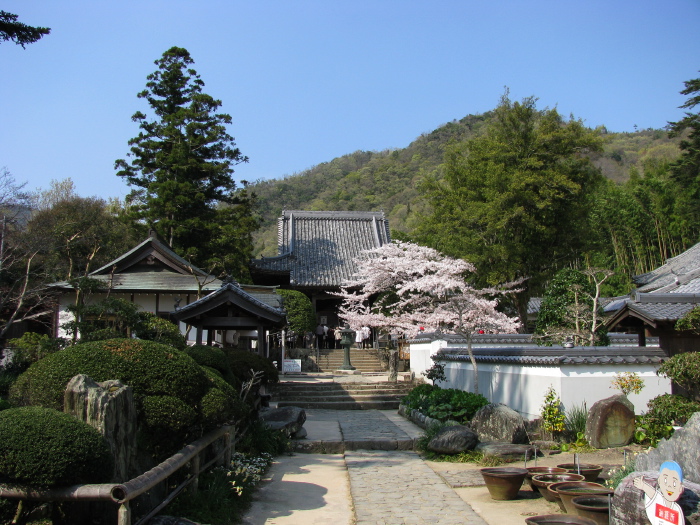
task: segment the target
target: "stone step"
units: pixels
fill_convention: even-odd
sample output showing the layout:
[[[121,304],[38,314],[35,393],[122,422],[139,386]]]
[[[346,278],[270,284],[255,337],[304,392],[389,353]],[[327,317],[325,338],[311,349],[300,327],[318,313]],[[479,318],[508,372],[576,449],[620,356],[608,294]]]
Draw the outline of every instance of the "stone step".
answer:
[[[381,390],[404,391],[408,392],[415,386],[407,382],[398,383],[388,382],[364,383],[290,383],[279,383],[273,387],[275,392],[298,392],[302,391],[309,392],[349,391],[374,391]]]
[[[277,402],[277,407],[292,406],[307,409],[351,410],[397,410],[400,403],[398,400],[378,401],[357,401],[353,400],[341,401],[319,401],[306,402],[284,401]]]
[[[344,401],[348,400],[361,401],[374,401],[372,400],[382,401],[399,400],[405,396],[401,393],[387,393],[365,394],[359,394],[349,395],[345,393],[335,393],[323,396],[313,395],[286,395],[273,397],[273,400],[280,401],[308,402],[319,401]]]
[[[367,409],[397,409],[402,398],[415,386],[409,382],[333,383],[284,382],[274,386],[272,392],[272,402],[276,403],[278,407],[289,406],[297,406],[303,408],[320,408],[340,410]]]

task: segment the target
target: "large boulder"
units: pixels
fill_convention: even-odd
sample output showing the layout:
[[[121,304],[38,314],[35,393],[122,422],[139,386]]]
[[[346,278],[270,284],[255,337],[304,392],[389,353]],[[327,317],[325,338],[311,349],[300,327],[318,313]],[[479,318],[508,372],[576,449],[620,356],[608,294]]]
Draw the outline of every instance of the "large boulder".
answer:
[[[528,443],[528,438],[523,417],[517,412],[504,404],[490,404],[479,409],[470,422],[470,426],[478,435],[479,441],[486,442],[497,442],[517,444],[524,444]]]
[[[684,478],[693,482],[700,484],[700,446],[700,412],[696,412],[687,422],[684,427],[675,431],[672,437],[668,440],[662,439],[657,448],[645,453],[639,454],[636,458],[636,469],[641,470],[658,470],[663,462],[671,459],[679,464],[683,470]]]
[[[659,474],[658,469],[654,471],[643,471],[635,472],[623,479],[616,489],[612,501],[610,519],[610,525],[644,524],[649,522],[645,511],[644,498],[644,493],[633,485],[634,479],[643,475],[646,482],[656,487]],[[685,516],[685,524],[700,524],[700,485],[684,479],[683,485],[685,489],[678,502]]]
[[[471,450],[478,444],[478,435],[467,426],[460,425],[444,426],[428,443],[427,448],[431,451],[440,454],[457,454],[467,450]]]
[[[591,407],[588,413],[586,424],[585,437],[591,446],[598,449],[625,446],[632,442],[636,428],[634,407],[625,395],[619,394],[596,402]]]
[[[302,428],[306,418],[306,414],[304,409],[298,407],[288,406],[290,407],[274,408],[261,410],[259,416],[265,423],[270,428],[274,430],[285,430],[289,436],[296,434]]]

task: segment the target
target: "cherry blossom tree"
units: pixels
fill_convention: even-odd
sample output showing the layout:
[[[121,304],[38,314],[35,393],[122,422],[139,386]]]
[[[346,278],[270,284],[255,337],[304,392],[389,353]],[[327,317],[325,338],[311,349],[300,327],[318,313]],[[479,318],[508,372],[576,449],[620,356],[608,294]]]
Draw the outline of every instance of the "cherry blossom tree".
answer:
[[[511,333],[517,331],[519,324],[517,320],[497,310],[497,298],[508,292],[516,292],[514,283],[500,288],[478,289],[469,284],[466,278],[476,270],[473,265],[463,260],[446,256],[433,249],[412,243],[392,242],[381,247],[363,252],[356,262],[358,269],[351,280],[344,285],[339,296],[344,300],[339,311],[339,316],[355,330],[364,325],[400,335],[414,336],[422,329],[452,332],[466,338],[467,348],[474,371],[475,390],[478,394],[478,375],[477,364],[472,351],[472,337],[474,333]]]

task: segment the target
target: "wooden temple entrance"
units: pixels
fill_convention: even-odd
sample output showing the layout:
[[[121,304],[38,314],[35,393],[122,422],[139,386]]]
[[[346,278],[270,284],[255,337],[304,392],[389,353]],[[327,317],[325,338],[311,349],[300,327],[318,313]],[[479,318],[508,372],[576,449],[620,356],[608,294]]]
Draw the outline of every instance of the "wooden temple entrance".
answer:
[[[265,334],[269,330],[282,328],[286,323],[285,312],[279,307],[273,306],[245,291],[235,282],[229,281],[222,284],[221,288],[198,300],[171,313],[172,318],[190,325],[196,329],[196,344],[204,344],[203,337],[204,330],[208,331],[206,345],[218,343],[225,345],[229,338],[228,333],[234,331],[238,333],[251,330],[257,332],[257,353],[264,356],[266,352],[266,339]],[[220,341],[216,341],[216,333],[220,334]]]

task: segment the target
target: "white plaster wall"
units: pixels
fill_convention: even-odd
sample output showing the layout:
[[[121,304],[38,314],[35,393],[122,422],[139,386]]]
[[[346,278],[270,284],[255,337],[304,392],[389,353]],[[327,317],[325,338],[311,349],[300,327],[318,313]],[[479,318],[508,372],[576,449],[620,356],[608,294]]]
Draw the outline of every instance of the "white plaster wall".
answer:
[[[589,408],[595,401],[619,394],[619,390],[610,388],[614,377],[617,373],[632,372],[637,373],[644,382],[644,386],[640,394],[629,394],[628,398],[634,405],[636,415],[646,412],[648,402],[656,396],[671,393],[671,381],[656,374],[657,366],[649,364],[638,364],[636,365],[589,365],[585,366],[565,365],[561,366],[562,382],[562,390],[560,394],[564,407],[580,405],[585,401]]]
[[[446,342],[438,340],[429,343],[411,344],[410,351],[410,369],[418,379],[422,377],[422,373],[430,368],[434,363],[431,357],[436,354],[440,349],[446,347]]]
[[[68,337],[68,333],[60,327],[65,323],[73,319],[72,314],[67,310],[68,306],[73,305],[75,297],[71,294],[65,294],[60,296],[59,302],[58,321],[58,329],[57,333],[58,337]],[[134,302],[140,306],[142,311],[156,313],[156,298],[155,294],[134,294]],[[174,300],[175,296],[171,294],[161,294],[159,301],[160,312],[171,311],[174,304]],[[107,294],[93,294],[86,302],[90,304],[100,301],[106,298]],[[188,338],[189,344],[194,344],[196,340],[196,329],[192,328]],[[111,293],[110,296],[131,300],[131,294],[121,294]],[[182,321],[179,325],[180,330],[183,335],[186,333],[186,326]],[[205,344],[207,340],[207,330],[204,330],[202,340]],[[186,306],[183,301],[180,306]]]
[[[646,382],[641,394],[630,394],[629,399],[634,404],[637,415],[646,411],[647,402],[658,395],[671,392],[670,380],[656,376],[656,368],[651,365],[577,365],[551,366],[505,365],[494,363],[480,363],[478,367],[479,392],[493,403],[503,403],[522,414],[525,419],[534,419],[539,417],[544,396],[551,385],[559,395],[564,409],[586,403],[589,408],[597,401],[619,393],[610,387],[614,374],[621,372],[636,372]],[[445,361],[445,370],[448,380],[439,384],[445,388],[456,388],[467,391],[474,392],[474,377],[472,365],[467,361]]]

